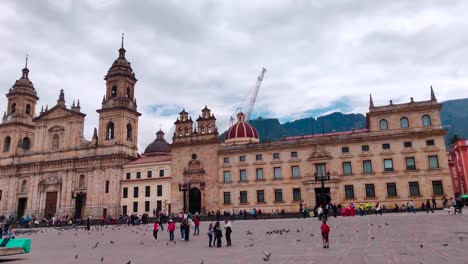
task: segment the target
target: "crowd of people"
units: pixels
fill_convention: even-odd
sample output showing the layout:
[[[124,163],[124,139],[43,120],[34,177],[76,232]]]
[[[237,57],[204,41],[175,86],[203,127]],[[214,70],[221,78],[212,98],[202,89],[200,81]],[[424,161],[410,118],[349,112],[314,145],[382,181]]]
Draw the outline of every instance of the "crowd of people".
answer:
[[[186,213],[180,212],[177,217],[172,215],[167,221],[167,231],[169,235],[169,241],[175,241],[175,235],[174,235],[177,223],[180,231],[180,237],[182,241],[189,242],[190,240],[191,229],[193,229],[193,236],[200,236],[200,218],[198,214],[193,215],[187,212]],[[210,223],[207,231],[208,241],[208,247],[222,247],[223,229],[226,241],[226,246],[230,247],[232,244],[231,240],[232,224],[230,220],[225,220],[223,228],[221,225],[221,221],[217,221]],[[157,216],[156,220],[153,225],[153,236],[154,240],[158,240],[158,234],[160,230],[163,231],[166,222],[161,219],[165,216]]]
[[[351,203],[347,206],[337,205],[331,200],[323,205],[317,206],[309,211],[306,207],[302,208],[302,203],[300,210],[302,217],[318,217],[320,221],[321,219],[327,220],[330,215],[336,217],[340,215],[346,217],[358,215],[362,216],[370,214],[376,214],[381,215],[386,212],[401,212],[414,213],[418,210],[428,213],[434,213],[434,210],[439,209],[443,209],[452,214],[461,214],[463,208],[468,201],[460,198],[461,197],[447,199],[445,196],[441,199],[442,207],[437,207],[437,202],[435,197],[422,202],[418,209],[413,200],[411,200],[401,205],[395,204],[393,209],[388,209],[385,205],[381,205],[378,201],[374,206],[369,202],[358,204]]]

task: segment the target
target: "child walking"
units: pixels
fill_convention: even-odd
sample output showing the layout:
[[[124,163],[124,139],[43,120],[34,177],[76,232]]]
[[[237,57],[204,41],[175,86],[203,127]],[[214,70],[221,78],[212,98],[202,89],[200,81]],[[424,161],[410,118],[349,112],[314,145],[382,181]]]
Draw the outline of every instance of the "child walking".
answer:
[[[175,224],[172,219],[170,219],[168,225],[168,229],[170,241],[174,241],[174,234],[175,228]]]
[[[153,232],[154,240],[157,240],[157,237],[159,229],[159,225],[158,221],[155,221],[154,224],[153,228]]]
[[[330,229],[328,225],[326,224],[326,220],[323,220],[323,223],[320,228],[321,230],[322,236],[323,248],[329,248],[329,235]]]

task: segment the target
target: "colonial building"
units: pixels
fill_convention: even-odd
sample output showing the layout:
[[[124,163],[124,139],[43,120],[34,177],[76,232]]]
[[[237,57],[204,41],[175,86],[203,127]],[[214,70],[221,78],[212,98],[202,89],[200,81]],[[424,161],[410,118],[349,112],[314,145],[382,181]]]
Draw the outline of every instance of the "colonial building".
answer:
[[[468,140],[459,140],[454,143],[448,156],[451,176],[452,176],[453,188],[454,193],[458,195],[468,193]]]
[[[152,214],[157,211],[167,213],[171,213],[171,146],[164,138],[164,134],[161,130],[156,133],[156,139],[150,144],[146,148],[142,156],[135,160],[124,166],[124,174],[122,180],[121,204],[123,215],[129,215],[135,213],[139,215],[145,213]]]
[[[237,122],[227,131],[224,143],[219,140],[214,117],[206,106],[197,120],[197,129],[188,113],[183,110],[175,123],[176,128],[173,138],[173,162],[172,203],[175,210],[182,210],[184,203],[191,212],[203,212],[217,210],[261,209],[266,212],[277,209],[292,212],[298,211],[301,205],[312,207],[320,203],[322,190],[319,182],[315,180],[316,176],[328,176],[330,180],[325,183],[325,197],[342,204],[370,202],[374,204],[378,202],[392,208],[412,200],[417,204],[433,197],[453,194],[444,141],[445,130],[441,126],[439,105],[431,87],[431,97],[429,101],[415,102],[412,98],[409,103],[374,106],[371,96],[366,129],[343,132],[285,138],[281,141],[260,143],[258,132],[245,119],[245,115],[239,112]],[[184,201],[182,189],[179,184],[186,187],[189,193]],[[211,130],[206,129],[209,124]]]
[[[126,58],[122,40],[122,46],[119,50],[119,55],[105,75],[105,93],[99,113],[99,128],[95,130],[92,140],[86,140],[83,136],[85,115],[80,109],[80,102],[73,102],[69,108],[66,104],[64,93],[61,89],[56,105],[49,109],[45,107],[36,115],[36,105],[39,99],[37,90],[29,78],[29,70],[26,63],[21,76],[7,93],[8,103],[0,128],[0,144],[2,144],[0,155],[0,215],[21,215],[30,214],[35,217],[68,216],[84,217],[88,216],[115,215],[120,214],[120,181],[123,170],[123,165],[135,159],[137,154],[138,114],[134,93],[137,80],[130,64]]]

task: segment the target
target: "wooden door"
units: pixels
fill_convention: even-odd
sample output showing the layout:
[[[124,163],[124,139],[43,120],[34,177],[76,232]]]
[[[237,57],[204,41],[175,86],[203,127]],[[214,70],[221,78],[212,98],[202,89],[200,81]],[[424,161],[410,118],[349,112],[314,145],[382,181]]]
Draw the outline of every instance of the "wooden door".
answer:
[[[55,216],[56,212],[57,204],[57,199],[58,193],[56,192],[48,192],[46,193],[45,212],[45,217],[49,219],[54,216]]]

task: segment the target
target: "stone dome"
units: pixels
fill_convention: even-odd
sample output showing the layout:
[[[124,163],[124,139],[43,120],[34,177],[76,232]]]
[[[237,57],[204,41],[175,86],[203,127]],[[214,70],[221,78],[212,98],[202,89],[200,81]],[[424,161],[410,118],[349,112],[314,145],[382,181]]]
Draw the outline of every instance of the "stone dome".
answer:
[[[164,138],[165,133],[161,130],[159,130],[156,134],[156,139],[151,143],[147,146],[144,152],[144,155],[153,155],[170,154],[171,150],[171,146]]]
[[[28,79],[29,70],[26,65],[26,67],[22,69],[22,75],[20,79],[16,80],[16,81],[12,87],[9,92],[10,94],[15,93],[19,93],[28,94],[34,97],[37,97],[37,93],[32,82]]]
[[[135,74],[131,66],[130,62],[127,61],[125,57],[126,50],[123,47],[123,43],[122,41],[122,46],[119,50],[119,57],[114,61],[112,65],[108,71],[107,76],[106,74],[105,79],[106,81],[109,77],[116,76],[126,76],[136,81]]]
[[[245,116],[241,111],[237,116],[237,123],[230,127],[225,135],[225,143],[230,144],[237,144],[258,143],[259,141],[259,135],[256,129],[251,125],[245,121]]]

